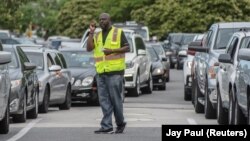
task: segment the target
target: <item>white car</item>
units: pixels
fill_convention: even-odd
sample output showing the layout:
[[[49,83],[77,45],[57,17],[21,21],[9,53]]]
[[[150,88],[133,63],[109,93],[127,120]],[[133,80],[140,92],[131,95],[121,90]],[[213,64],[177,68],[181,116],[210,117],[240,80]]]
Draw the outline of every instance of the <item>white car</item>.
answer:
[[[126,68],[124,76],[125,78],[125,88],[128,92],[129,95],[138,96],[140,95],[141,91],[144,93],[152,93],[153,85],[152,74],[151,69],[152,71],[152,66],[151,68],[152,63],[149,57],[146,53],[146,47],[143,38],[133,30],[123,29],[123,31],[129,43],[130,48],[130,52],[125,53]]]
[[[184,100],[191,100],[192,88],[192,84],[191,69],[193,60],[195,53],[196,52],[191,52],[187,54],[187,52],[186,51],[184,52],[183,53],[184,56],[186,53],[187,57],[184,62],[183,67],[184,84]],[[205,34],[200,34],[195,36],[193,41],[198,41],[203,39],[204,35]],[[181,53],[183,52],[181,52],[179,52]]]

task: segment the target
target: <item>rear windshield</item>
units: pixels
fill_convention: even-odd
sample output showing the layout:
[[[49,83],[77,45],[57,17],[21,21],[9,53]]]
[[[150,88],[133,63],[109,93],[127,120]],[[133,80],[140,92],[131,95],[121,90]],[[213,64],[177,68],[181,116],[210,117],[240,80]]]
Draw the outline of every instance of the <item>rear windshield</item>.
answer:
[[[220,29],[219,28],[217,37],[216,42],[214,48],[215,49],[219,49],[226,48],[228,42],[231,37],[234,33],[239,31],[241,29],[239,28],[234,28],[236,29],[232,28],[227,28],[229,29]]]

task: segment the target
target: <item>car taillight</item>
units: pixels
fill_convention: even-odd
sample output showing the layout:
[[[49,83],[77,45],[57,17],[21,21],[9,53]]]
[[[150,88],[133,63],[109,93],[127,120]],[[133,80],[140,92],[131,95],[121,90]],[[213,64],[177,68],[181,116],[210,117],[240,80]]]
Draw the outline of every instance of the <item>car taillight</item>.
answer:
[[[187,53],[189,55],[190,55],[194,56],[196,52],[197,51],[192,50],[188,50]]]

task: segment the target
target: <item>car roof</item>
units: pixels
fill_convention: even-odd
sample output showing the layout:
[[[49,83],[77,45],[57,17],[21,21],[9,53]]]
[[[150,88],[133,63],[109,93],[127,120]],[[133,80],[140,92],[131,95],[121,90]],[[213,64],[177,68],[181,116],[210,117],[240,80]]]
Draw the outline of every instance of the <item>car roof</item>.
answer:
[[[250,22],[222,22],[220,23],[216,23],[211,26],[217,25],[218,26],[220,27],[218,28],[235,28],[246,27],[250,27]]]
[[[75,47],[74,48],[72,47],[70,48],[60,48],[59,51],[82,51],[86,52],[87,50],[85,48]]]

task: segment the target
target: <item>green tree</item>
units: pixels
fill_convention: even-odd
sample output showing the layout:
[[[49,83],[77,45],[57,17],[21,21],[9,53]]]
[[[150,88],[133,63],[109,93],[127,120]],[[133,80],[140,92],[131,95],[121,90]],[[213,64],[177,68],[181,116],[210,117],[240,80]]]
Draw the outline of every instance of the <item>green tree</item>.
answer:
[[[160,37],[165,37],[166,33],[173,32],[202,32],[206,31],[208,27],[212,24],[216,22],[221,22],[244,21],[249,21],[250,15],[249,17],[250,0],[243,0],[239,1],[231,0],[226,1],[224,0],[194,0],[190,1],[176,0],[157,0],[153,5],[134,10],[131,12],[132,18],[138,21],[143,21],[147,25],[148,25],[151,30],[151,34],[157,35]]]
[[[17,20],[22,14],[18,9],[23,5],[32,0],[1,0],[0,3],[0,28],[8,29],[13,30],[18,28],[19,27],[18,20]]]
[[[120,1],[114,0],[100,0],[101,6],[103,12],[106,12],[110,14],[112,18],[112,21],[117,22],[123,22],[132,20],[131,18],[131,14],[130,14],[133,9],[138,9],[144,7],[144,6],[153,4],[156,1],[154,0],[118,0]]]
[[[83,35],[84,29],[85,31],[88,27],[91,20],[98,20],[98,16],[100,13],[99,3],[98,0],[76,0],[72,1],[67,1],[60,11],[57,21],[57,29],[58,33],[66,36],[70,36],[72,37],[79,38]]]

